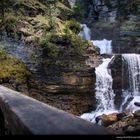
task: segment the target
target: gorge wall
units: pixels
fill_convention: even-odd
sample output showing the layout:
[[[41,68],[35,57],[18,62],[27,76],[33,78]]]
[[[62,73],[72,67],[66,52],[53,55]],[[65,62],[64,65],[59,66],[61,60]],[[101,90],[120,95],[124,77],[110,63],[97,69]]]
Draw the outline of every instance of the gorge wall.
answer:
[[[79,12],[79,16],[81,14],[82,19],[77,19],[85,23],[86,22],[89,26],[94,34],[92,34],[92,39],[96,40],[100,40],[105,38],[109,40],[113,40],[113,51],[114,53],[118,52],[123,53],[136,52],[140,52],[140,47],[139,49],[140,43],[140,24],[139,26],[140,20],[139,14],[140,10],[140,5],[139,0],[125,0],[121,1],[115,0],[89,0],[85,1],[77,0],[77,6],[80,6],[82,10]]]
[[[15,1],[10,0],[4,3],[6,8],[5,11],[5,22],[0,21],[0,57],[1,63],[0,84],[7,86],[15,90],[20,92],[56,107],[77,115],[81,114],[84,112],[91,110],[95,101],[94,95],[95,89],[94,85],[96,78],[94,72],[94,68],[98,65],[100,57],[98,52],[94,46],[89,42],[83,39],[78,35],[81,30],[80,24],[74,19],[74,12],[68,3],[68,1],[64,1],[60,0],[56,1],[33,0],[31,1],[23,0],[15,2]],[[86,62],[91,58],[92,56],[93,67],[88,66]]]

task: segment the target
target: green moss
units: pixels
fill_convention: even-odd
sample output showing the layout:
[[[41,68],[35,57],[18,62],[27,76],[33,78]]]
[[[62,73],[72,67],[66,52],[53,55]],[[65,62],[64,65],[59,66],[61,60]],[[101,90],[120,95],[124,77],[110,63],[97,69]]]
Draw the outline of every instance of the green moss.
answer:
[[[53,34],[47,34],[40,42],[41,47],[45,48],[44,49],[44,53],[49,57],[57,57],[58,55],[58,49],[56,45],[55,44],[51,42],[51,38]]]
[[[18,17],[16,16],[12,13],[8,14],[10,13],[6,13],[6,18],[5,19],[4,26],[8,35],[16,37],[14,36],[16,36],[16,31],[17,33],[16,29],[17,21],[18,21]]]
[[[25,84],[27,82],[27,78],[30,74],[28,70],[26,68],[23,63],[19,62],[18,60],[11,56],[6,54],[6,52],[2,49],[0,49],[0,82],[1,84],[6,82],[7,83],[11,83],[16,85]]]
[[[70,29],[72,31],[76,34],[78,34],[82,29],[80,25],[75,19],[72,19],[66,22],[66,28]]]

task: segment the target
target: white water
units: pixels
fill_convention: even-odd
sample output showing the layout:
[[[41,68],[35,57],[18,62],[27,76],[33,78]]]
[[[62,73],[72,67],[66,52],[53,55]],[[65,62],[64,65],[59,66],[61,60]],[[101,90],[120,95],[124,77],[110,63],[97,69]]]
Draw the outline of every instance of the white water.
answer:
[[[91,31],[87,26],[86,24],[80,24],[83,30],[84,31],[81,31],[79,35],[85,39],[87,40],[91,40]]]
[[[87,26],[86,24],[81,24],[82,29],[83,27],[83,31],[81,31],[79,35],[85,39],[91,41],[93,45],[100,49],[100,54],[111,54],[112,52],[112,40],[105,40],[107,39],[99,40],[91,40],[91,31]]]
[[[104,114],[108,114],[116,112],[114,105],[114,96],[115,96],[113,91],[112,88],[112,84],[113,80],[111,74],[110,75],[110,70],[108,68],[108,64],[111,62],[112,58],[105,58],[107,59],[103,59],[103,63],[98,67],[96,69],[96,92],[97,106],[96,110],[90,113],[83,114],[81,117],[82,118],[88,120],[92,122],[95,122],[95,118],[100,115]]]
[[[71,7],[74,7],[76,2],[76,0],[68,0],[69,3]]]
[[[102,40],[95,40],[91,41],[93,44],[94,45],[100,49],[100,54],[111,54],[112,52],[112,44],[111,46],[112,42],[113,41],[104,39]]]
[[[123,92],[124,101],[123,102],[120,110],[122,111],[127,110],[131,113],[135,112],[138,108],[139,109],[138,107],[133,104],[136,102],[140,102],[140,55],[136,54],[123,54],[122,56],[122,60],[125,67],[126,65],[126,67],[127,68],[123,69],[123,73],[126,73],[127,71],[128,78],[128,82],[129,86],[127,90],[125,89]],[[130,102],[129,99],[130,99],[132,98],[132,99]],[[124,108],[125,103],[126,105]]]
[[[114,93],[112,89],[112,84],[113,80],[111,74],[110,75],[110,70],[108,69],[108,65],[112,59],[113,58],[106,58],[105,60],[104,58],[102,64],[98,67],[96,69],[96,94],[97,106],[96,110],[90,113],[86,113],[81,116],[81,118],[82,118],[95,123],[95,118],[100,115],[104,114],[108,114],[116,112],[114,105]],[[113,42],[105,39],[101,40],[91,40],[91,32],[89,28],[88,28],[86,24],[81,24],[82,29],[83,27],[83,31],[81,31],[79,35],[85,39],[91,41],[93,44],[95,46],[99,48],[100,48],[100,53],[103,54],[108,54],[112,53],[112,48],[111,43]]]
[[[91,112],[92,113],[86,113],[81,116],[81,118],[82,118],[95,123],[95,121],[96,117],[105,114],[109,114],[117,112],[127,111],[130,113],[132,113],[139,109],[139,107],[135,106],[134,103],[136,102],[140,102],[140,55],[136,54],[122,54],[122,61],[125,66],[125,68],[123,71],[122,75],[128,75],[124,78],[124,82],[125,80],[127,81],[128,79],[129,86],[128,84],[128,89],[122,89],[123,97],[123,102],[121,105],[120,110],[116,110],[114,106],[114,98],[115,96],[112,87],[113,80],[109,70],[108,67],[108,66],[112,59],[109,58],[103,59],[103,63],[98,67],[96,69],[96,95],[97,105],[96,110]],[[91,40],[91,32],[87,25],[83,24],[82,23],[83,30],[79,35],[83,37],[83,38],[92,42],[96,47],[100,48],[100,54],[111,54],[112,52],[112,42],[113,41],[104,39],[102,40]]]
[[[123,54],[122,56],[124,63],[127,63],[124,65],[127,65],[129,84],[129,91],[131,91],[133,95],[140,95],[139,92],[140,94],[140,55],[136,54]]]

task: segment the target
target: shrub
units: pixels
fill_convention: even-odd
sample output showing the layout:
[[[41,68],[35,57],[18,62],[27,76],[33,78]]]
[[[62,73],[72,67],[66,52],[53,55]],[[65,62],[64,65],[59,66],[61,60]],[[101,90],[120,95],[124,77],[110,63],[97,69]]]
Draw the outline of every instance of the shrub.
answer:
[[[52,35],[50,34],[49,34],[45,37],[43,37],[45,38],[40,41],[41,48],[42,46],[44,49],[44,53],[47,54],[48,57],[57,57],[58,55],[58,49],[56,45],[57,44],[52,43],[50,40]]]
[[[83,39],[79,36],[73,33],[71,33],[67,31],[63,36],[64,37],[62,37],[64,41],[68,44],[73,53],[74,53],[79,56],[83,55],[85,46],[89,45],[88,44],[88,41],[87,41]]]
[[[17,33],[16,35],[16,25],[18,20],[17,17],[10,14],[11,15],[8,15],[5,19],[5,21],[4,26],[8,35],[12,37],[16,37]]]
[[[82,29],[80,25],[76,20],[73,19],[68,21],[67,22],[66,28],[70,29],[72,31],[76,34],[78,34]]]
[[[72,35],[71,38],[71,45],[70,45],[73,50],[76,54],[81,55],[84,53],[84,49],[86,45],[87,47],[88,42],[87,41],[82,39],[81,37],[76,35]]]

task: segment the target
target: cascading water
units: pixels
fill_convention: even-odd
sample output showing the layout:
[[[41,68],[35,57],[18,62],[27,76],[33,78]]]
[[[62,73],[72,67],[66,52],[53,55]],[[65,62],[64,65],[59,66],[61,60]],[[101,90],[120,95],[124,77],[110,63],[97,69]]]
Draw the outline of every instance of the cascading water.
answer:
[[[68,0],[69,3],[71,7],[74,7],[76,2],[76,0]]]
[[[112,42],[113,41],[104,39],[102,40],[95,40],[91,41],[93,44],[94,45],[100,49],[100,54],[111,54],[112,52],[112,44],[111,46]]]
[[[130,113],[132,113],[139,109],[139,108],[134,105],[135,102],[140,102],[140,55],[136,54],[122,54],[123,73],[122,74],[124,80],[123,81],[124,87],[122,90],[123,97],[123,101],[121,104],[120,110],[115,110],[114,99],[115,95],[113,89],[112,90],[113,81],[112,77],[110,73],[110,69],[108,69],[108,66],[112,59],[112,58],[104,58],[102,64],[97,67],[95,72],[96,74],[96,94],[97,106],[95,110],[90,113],[86,113],[80,116],[82,118],[95,123],[95,121],[96,117],[101,115],[103,114],[107,114],[126,111]],[[78,35],[82,36],[85,39],[91,41],[96,47],[100,48],[100,54],[111,54],[112,52],[112,46],[111,43],[113,42],[105,39],[100,41],[101,40],[91,40],[91,35],[90,37],[91,32],[87,25],[83,24],[80,26],[83,27],[83,31]]]
[[[123,91],[123,94],[124,100],[121,107],[121,111],[128,110],[130,111],[128,112],[133,112],[137,110],[139,108],[134,105],[134,102],[139,102],[140,100],[140,81],[139,83],[140,79],[140,55],[136,54],[124,54],[122,55],[123,69],[123,75],[125,76],[122,78],[129,81],[125,81],[127,82],[127,85]]]
[[[80,24],[83,30],[84,31],[81,31],[79,35],[82,37],[87,40],[91,40],[91,32],[89,28],[88,28],[86,24]]]
[[[102,64],[98,67],[97,67],[95,72],[96,74],[96,94],[97,106],[96,110],[90,113],[86,113],[81,116],[81,118],[88,120],[92,122],[95,122],[95,118],[100,115],[105,114],[103,113],[108,114],[114,112],[115,112],[114,101],[114,93],[112,89],[112,84],[113,80],[108,68],[108,64],[111,62],[112,58],[106,58],[105,60],[104,58]],[[91,40],[91,32],[89,28],[88,28],[86,24],[81,24],[81,26],[83,29],[83,30],[79,35],[85,39],[90,41],[95,45],[95,46],[100,48],[100,53],[102,54],[107,53],[111,53],[112,51],[112,47],[111,45],[112,41],[109,41],[105,39],[100,41],[101,40],[95,40],[97,41]]]
[[[140,79],[140,55],[136,54],[123,54],[122,57],[125,65],[127,65],[128,76],[129,84],[129,91],[132,92],[133,95],[139,95],[140,91],[140,81],[139,83]],[[124,72],[126,71],[124,68]]]
[[[103,63],[98,67],[97,67],[95,72],[96,74],[96,98],[98,101],[98,105],[97,110],[103,111],[114,110],[114,96],[115,96],[112,89],[112,82],[113,80],[109,70],[108,67],[109,64],[112,59],[108,58],[104,59],[103,58]]]
[[[113,112],[117,112],[115,111],[114,102],[114,95],[115,97],[112,87],[112,81],[113,81],[112,77],[110,73],[110,70],[108,68],[109,63],[111,62],[112,58],[105,58],[107,59],[103,59],[103,63],[98,67],[97,67],[95,72],[96,74],[96,94],[97,106],[96,110],[90,113],[83,114],[81,117],[81,118],[91,121],[91,122],[95,122],[95,119],[96,117],[105,113],[105,114],[109,114]]]
[[[112,44],[111,46],[112,42],[113,41],[104,39],[102,40],[91,40],[91,31],[87,26],[86,24],[81,24],[82,29],[83,27],[83,31],[81,31],[79,35],[84,38],[84,39],[89,40],[91,41],[93,45],[100,49],[100,54],[111,54],[112,52]]]

